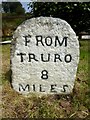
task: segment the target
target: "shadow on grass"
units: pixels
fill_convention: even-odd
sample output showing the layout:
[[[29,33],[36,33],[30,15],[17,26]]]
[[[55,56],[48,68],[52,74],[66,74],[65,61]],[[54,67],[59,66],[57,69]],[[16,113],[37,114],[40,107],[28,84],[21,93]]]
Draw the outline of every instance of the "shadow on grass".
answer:
[[[10,84],[12,83],[12,76],[11,78],[12,72],[10,68],[9,71],[8,70],[5,74],[5,80],[6,80],[11,83]]]

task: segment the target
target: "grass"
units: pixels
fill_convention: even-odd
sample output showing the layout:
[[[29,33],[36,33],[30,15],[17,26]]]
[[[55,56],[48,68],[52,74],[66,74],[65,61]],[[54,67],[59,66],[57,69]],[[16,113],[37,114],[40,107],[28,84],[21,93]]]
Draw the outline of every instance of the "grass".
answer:
[[[10,83],[10,45],[3,45],[2,48],[2,82],[3,86],[2,93],[2,114],[3,118],[84,118],[87,120],[89,120],[90,116],[90,85],[89,76],[88,74],[90,69],[89,68],[88,61],[90,53],[88,49],[89,44],[90,46],[90,40],[89,42],[85,41],[80,41],[80,46],[81,44],[80,51],[80,60],[76,78],[75,85],[73,91],[73,93],[69,95],[54,95],[42,96],[41,98],[34,95],[30,96],[32,97],[27,97],[27,98],[21,95],[12,89]]]

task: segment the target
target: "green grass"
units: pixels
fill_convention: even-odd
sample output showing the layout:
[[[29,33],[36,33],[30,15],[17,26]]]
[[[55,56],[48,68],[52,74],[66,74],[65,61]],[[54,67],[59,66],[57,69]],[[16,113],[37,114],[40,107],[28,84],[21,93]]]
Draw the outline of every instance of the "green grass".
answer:
[[[2,82],[3,86],[2,93],[2,97],[3,103],[2,101],[3,109],[3,118],[86,118],[86,120],[88,120],[90,116],[90,94],[90,85],[89,76],[88,74],[90,69],[89,68],[88,61],[90,54],[88,47],[90,44],[90,40],[89,42],[85,41],[80,41],[81,46],[80,49],[80,60],[76,78],[75,85],[73,91],[73,93],[69,95],[54,95],[42,96],[41,98],[34,95],[30,96],[32,97],[27,97],[27,98],[21,95],[12,89],[10,83],[10,45],[3,45],[2,48],[2,64],[3,62],[2,71]]]

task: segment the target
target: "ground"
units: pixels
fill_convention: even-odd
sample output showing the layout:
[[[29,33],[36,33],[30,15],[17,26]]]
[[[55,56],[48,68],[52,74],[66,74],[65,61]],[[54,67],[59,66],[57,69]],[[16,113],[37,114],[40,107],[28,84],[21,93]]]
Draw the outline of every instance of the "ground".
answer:
[[[25,97],[21,95],[12,89],[10,82],[10,45],[3,45],[2,48],[2,78],[0,82],[1,84],[2,82],[2,106],[1,105],[0,107],[2,107],[2,116],[4,118],[76,118],[85,118],[86,120],[90,120],[90,93],[89,70],[89,63],[90,49],[89,51],[90,40],[83,40],[85,41],[80,41],[80,60],[78,69],[77,74],[76,80],[75,81],[75,85],[72,94],[68,95],[56,95],[42,96],[41,98],[37,96],[33,95],[30,97]],[[1,45],[0,47],[1,49]]]

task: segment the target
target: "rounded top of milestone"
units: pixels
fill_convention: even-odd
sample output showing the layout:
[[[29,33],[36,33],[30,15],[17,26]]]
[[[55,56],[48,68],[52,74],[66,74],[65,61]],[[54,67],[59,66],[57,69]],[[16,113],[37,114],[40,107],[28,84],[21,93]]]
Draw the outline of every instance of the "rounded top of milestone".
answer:
[[[54,94],[69,94],[71,93],[73,88],[77,70],[79,59],[79,43],[75,33],[69,24],[65,21],[59,18],[45,17],[39,17],[35,18],[32,18],[24,22],[19,26],[18,27],[14,33],[12,42],[11,51],[11,61],[12,79],[12,83],[11,83],[14,89],[18,92],[24,94],[31,94],[33,93],[41,95]]]

